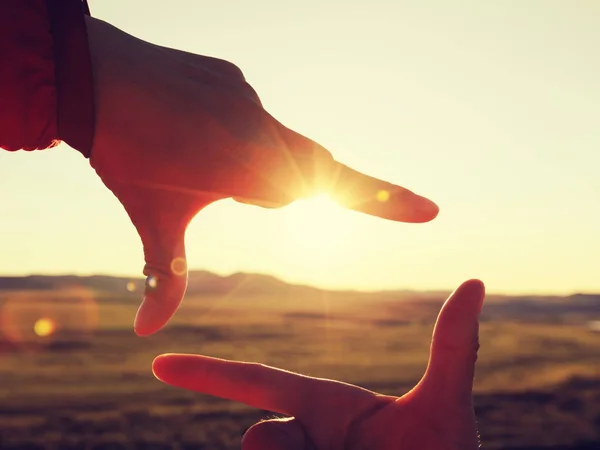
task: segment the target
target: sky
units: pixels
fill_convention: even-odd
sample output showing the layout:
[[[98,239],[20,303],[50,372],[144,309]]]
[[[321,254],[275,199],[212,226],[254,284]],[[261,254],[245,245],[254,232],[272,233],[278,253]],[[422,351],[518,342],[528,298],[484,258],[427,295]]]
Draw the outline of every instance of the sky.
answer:
[[[217,1],[91,0],[92,14],[138,37],[157,44],[226,59],[238,65],[258,93],[266,109],[283,124],[325,145],[339,161],[432,198],[442,208],[439,217],[427,224],[395,223],[345,210],[325,200],[302,201],[279,210],[267,210],[226,200],[211,205],[194,219],[187,233],[189,267],[227,274],[239,271],[269,273],[288,281],[326,287],[371,290],[400,288],[419,289],[452,289],[466,279],[476,277],[485,281],[488,291],[510,293],[565,293],[600,291],[600,25],[600,2],[593,0],[418,1],[258,0]],[[122,207],[79,153],[62,144],[54,150],[0,154],[0,274],[109,274],[141,277],[143,258],[140,240]]]

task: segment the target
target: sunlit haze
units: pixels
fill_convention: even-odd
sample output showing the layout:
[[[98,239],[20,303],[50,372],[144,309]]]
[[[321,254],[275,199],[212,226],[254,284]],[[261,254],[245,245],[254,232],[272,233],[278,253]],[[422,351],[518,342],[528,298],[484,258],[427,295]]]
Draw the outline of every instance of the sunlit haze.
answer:
[[[423,225],[396,223],[345,210],[323,197],[297,203],[278,211],[225,201],[213,204],[194,218],[187,235],[189,267],[227,274],[238,271],[268,273],[288,281],[334,288],[383,289],[397,288],[450,289],[469,277],[484,279],[489,291],[559,293],[600,290],[600,57],[600,2],[591,1],[389,1],[276,1],[270,0],[211,2],[191,0],[166,3],[152,0],[102,0],[89,2],[93,15],[150,42],[236,62],[260,96],[266,109],[285,125],[323,144],[342,163],[408,188],[437,202],[441,209],[438,219]],[[105,274],[140,276],[144,264],[140,239],[119,202],[102,183],[82,155],[63,145],[49,151],[0,153],[0,274]],[[35,332],[48,332],[44,321]]]

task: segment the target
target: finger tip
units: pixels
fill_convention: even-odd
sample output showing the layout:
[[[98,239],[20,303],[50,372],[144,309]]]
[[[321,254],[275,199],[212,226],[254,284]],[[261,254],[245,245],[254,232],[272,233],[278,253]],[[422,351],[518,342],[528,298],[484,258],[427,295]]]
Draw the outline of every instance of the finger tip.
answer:
[[[480,313],[484,302],[486,290],[484,282],[476,278],[472,278],[462,283],[447,300],[455,305],[458,299],[458,303],[465,305],[465,300],[468,304],[472,304],[476,309],[478,314]]]
[[[162,354],[155,357],[152,363],[152,371],[154,376],[161,381],[166,382],[165,380],[168,380],[169,369],[173,360],[173,357],[177,355],[174,354],[166,353],[167,354]]]
[[[420,204],[417,210],[418,223],[425,223],[430,222],[437,218],[439,214],[440,210],[439,206],[434,202],[426,198],[421,197]]]
[[[147,328],[142,325],[141,325],[136,322],[138,321],[134,322],[134,330],[135,334],[139,337],[146,337],[150,336],[154,334],[159,330],[157,329]]]
[[[477,278],[473,278],[466,281],[461,285],[464,289],[468,289],[471,294],[478,297],[482,299],[485,295],[486,289],[485,285],[483,281]]]
[[[389,200],[380,203],[381,211],[375,212],[375,215],[397,221],[402,222],[419,224],[431,222],[438,217],[440,210],[439,206],[430,199],[411,193],[407,196],[406,192],[400,191],[397,196],[392,196]]]
[[[272,419],[256,423],[246,431],[242,438],[242,449],[254,450],[268,448],[271,449],[287,449],[294,450],[307,448],[306,441],[307,439],[303,428],[295,418],[287,418],[283,419]]]
[[[141,337],[146,337],[156,333],[158,331],[164,326],[170,316],[166,320],[156,313],[155,309],[147,303],[147,297],[145,297],[138,311],[134,320],[134,332]]]
[[[163,354],[155,357],[152,363],[152,373],[158,380],[163,381],[165,371],[165,367],[168,361],[167,355]]]
[[[134,320],[134,330],[137,335],[141,337],[152,335],[163,328],[169,321],[177,311],[182,301],[187,285],[187,278],[181,277],[172,277],[163,279],[156,281],[154,285],[148,285],[145,291],[145,295]]]
[[[160,381],[169,385],[182,388],[193,389],[194,384],[209,359],[209,362],[214,359],[199,355],[178,353],[165,353],[155,357],[152,363],[152,371],[154,376]]]

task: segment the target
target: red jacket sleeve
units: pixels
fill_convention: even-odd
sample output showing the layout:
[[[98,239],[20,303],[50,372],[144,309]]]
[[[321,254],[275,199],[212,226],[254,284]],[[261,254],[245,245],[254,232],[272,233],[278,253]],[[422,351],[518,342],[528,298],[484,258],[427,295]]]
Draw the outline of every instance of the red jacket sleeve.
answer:
[[[0,3],[0,51],[2,62],[0,66],[0,147],[12,151],[21,149],[30,150],[46,148],[54,145],[58,139],[57,124],[57,96],[52,38],[46,0],[5,0]]]
[[[45,149],[64,141],[88,157],[91,150],[94,128],[93,76],[84,18],[84,13],[88,12],[86,3],[79,0],[1,0],[0,8],[0,147],[9,151]]]

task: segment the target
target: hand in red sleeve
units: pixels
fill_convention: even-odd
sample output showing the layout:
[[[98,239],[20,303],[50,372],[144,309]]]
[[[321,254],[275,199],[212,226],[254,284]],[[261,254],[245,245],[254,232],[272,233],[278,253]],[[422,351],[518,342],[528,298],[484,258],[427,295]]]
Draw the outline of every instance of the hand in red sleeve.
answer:
[[[121,201],[142,239],[146,262],[144,273],[148,278],[145,297],[135,320],[135,331],[142,336],[159,330],[176,311],[187,286],[187,273],[184,235],[189,222],[203,208],[217,200],[232,197],[238,201],[268,207],[278,207],[319,192],[329,193],[333,198],[351,209],[391,220],[406,222],[428,222],[438,214],[438,207],[432,202],[405,189],[365,175],[337,162],[326,149],[315,142],[285,127],[265,111],[257,95],[237,67],[228,62],[153,45],[135,38],[100,20],[86,17],[94,77],[96,112],[96,127],[90,162],[105,184]]]

